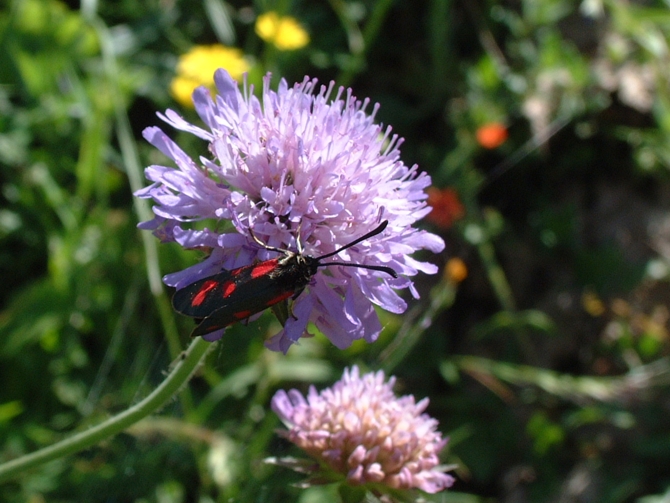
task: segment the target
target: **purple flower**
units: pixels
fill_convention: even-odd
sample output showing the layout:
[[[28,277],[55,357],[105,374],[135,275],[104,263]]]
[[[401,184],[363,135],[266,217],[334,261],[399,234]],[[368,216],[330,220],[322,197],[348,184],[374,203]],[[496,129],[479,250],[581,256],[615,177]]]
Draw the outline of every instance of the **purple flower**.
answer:
[[[298,390],[278,391],[272,399],[272,408],[289,429],[280,433],[330,470],[345,476],[349,485],[379,484],[395,489],[410,489],[417,488],[429,493],[435,493],[453,485],[453,477],[444,473],[446,468],[439,466],[438,454],[447,442],[436,429],[438,424],[436,420],[423,413],[428,404],[428,398],[416,403],[412,395],[397,398],[393,392],[394,376],[384,383],[384,372],[369,373],[359,378],[359,369],[354,365],[351,370],[345,370],[342,380],[318,394],[312,385],[306,399]]]
[[[218,94],[213,99],[206,88],[198,88],[193,95],[194,106],[207,128],[193,126],[172,110],[158,115],[174,128],[191,133],[208,142],[211,156],[193,160],[157,126],[145,129],[144,137],[174,162],[177,168],[155,165],[145,168],[146,177],[155,183],[135,194],[140,197],[153,199],[155,218],[139,226],[153,231],[163,242],[175,241],[186,248],[202,247],[213,250],[207,259],[185,270],[165,276],[164,282],[178,289],[217,272],[277,257],[277,253],[263,248],[253,241],[249,230],[270,246],[298,251],[298,241],[308,256],[325,255],[374,229],[383,219],[390,222],[384,233],[338,254],[332,261],[389,266],[401,276],[395,279],[381,272],[333,266],[321,268],[292,306],[292,313],[282,331],[268,341],[268,348],[285,351],[306,332],[310,321],[339,348],[348,347],[355,339],[376,340],[381,328],[373,303],[393,313],[404,313],[407,304],[395,291],[408,287],[414,297],[419,297],[410,278],[419,272],[436,273],[436,266],[415,260],[410,255],[420,248],[440,252],[445,244],[438,236],[411,227],[429,212],[424,189],[430,185],[430,178],[415,167],[408,168],[399,159],[400,138],[373,122],[377,106],[367,115],[368,100],[358,102],[347,89],[321,86],[308,78],[290,88],[282,79],[276,92],[270,89],[270,76],[265,76],[262,97],[253,96],[253,87],[242,88],[222,69],[214,73]],[[219,339],[221,331],[210,334],[209,340]]]

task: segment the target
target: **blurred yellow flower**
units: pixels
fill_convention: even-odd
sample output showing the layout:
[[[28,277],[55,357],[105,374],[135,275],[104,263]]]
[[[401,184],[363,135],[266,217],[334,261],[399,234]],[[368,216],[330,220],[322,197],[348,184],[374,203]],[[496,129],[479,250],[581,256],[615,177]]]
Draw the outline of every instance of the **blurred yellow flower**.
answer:
[[[307,45],[310,40],[309,36],[305,29],[301,26],[295,18],[289,16],[279,17],[276,12],[268,12],[257,17],[255,28],[256,34],[265,41],[274,44],[279,50],[292,50],[299,49]]]
[[[244,53],[240,49],[227,47],[219,44],[208,46],[195,46],[188,52],[180,56],[177,68],[177,74],[171,82],[171,95],[183,106],[193,106],[191,95],[197,87],[203,85],[210,88],[214,88],[214,71],[220,68],[227,70],[234,79],[239,80],[251,67],[244,57]]]
[[[582,306],[587,313],[594,317],[598,317],[604,314],[606,310],[606,306],[597,294],[591,291],[587,291],[582,294]]]

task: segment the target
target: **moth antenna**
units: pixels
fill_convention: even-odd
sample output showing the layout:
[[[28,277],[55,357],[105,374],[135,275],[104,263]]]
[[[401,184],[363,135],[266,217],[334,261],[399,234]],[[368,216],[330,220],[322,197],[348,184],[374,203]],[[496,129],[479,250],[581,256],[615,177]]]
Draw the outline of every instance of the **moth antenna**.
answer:
[[[319,263],[319,267],[324,266],[336,266],[355,267],[384,272],[390,275],[394,278],[398,278],[398,275],[392,268],[384,266],[367,265],[363,264],[343,263],[334,262],[332,263]]]
[[[297,234],[296,243],[298,251],[299,254],[302,255],[304,251],[302,245],[300,236],[301,234],[302,219],[298,225],[297,231],[296,234]]]
[[[276,247],[270,246],[263,242],[256,236],[251,227],[249,227],[248,231],[253,240],[262,247],[268,250],[283,253],[292,253],[288,250]]]
[[[371,237],[379,234],[384,231],[388,224],[388,220],[385,220],[377,227],[375,229],[351,242],[332,252],[321,256],[316,258],[316,260],[319,260],[333,256],[339,253],[344,250],[349,248]]]

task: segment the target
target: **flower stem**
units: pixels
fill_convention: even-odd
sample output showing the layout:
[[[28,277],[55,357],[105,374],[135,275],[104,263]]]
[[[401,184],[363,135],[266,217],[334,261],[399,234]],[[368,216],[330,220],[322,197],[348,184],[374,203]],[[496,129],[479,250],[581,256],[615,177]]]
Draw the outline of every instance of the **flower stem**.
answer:
[[[394,340],[383,350],[378,359],[381,363],[381,367],[387,374],[391,374],[395,369],[417,344],[428,328],[432,325],[435,318],[441,311],[453,305],[456,295],[457,285],[449,282],[441,282],[430,291],[430,302],[426,307],[418,306],[404,316],[404,320]]]
[[[485,241],[477,246],[477,250],[488,275],[489,280],[498,299],[501,305],[505,311],[514,312],[516,308],[515,302],[511,287],[507,281],[504,271],[496,259],[494,247],[490,241]]]
[[[193,375],[208,350],[213,345],[198,336],[191,344],[187,350],[183,352],[165,380],[149,395],[140,402],[121,413],[112,417],[98,425],[73,435],[57,443],[0,465],[0,483],[4,482],[29,469],[34,468],[48,462],[83,450],[119,433],[163,406]]]

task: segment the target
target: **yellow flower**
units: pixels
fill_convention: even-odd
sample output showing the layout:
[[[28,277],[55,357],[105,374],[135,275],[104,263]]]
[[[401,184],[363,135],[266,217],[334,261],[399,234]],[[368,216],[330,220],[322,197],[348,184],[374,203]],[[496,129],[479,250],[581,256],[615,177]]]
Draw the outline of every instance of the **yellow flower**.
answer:
[[[192,93],[197,87],[203,85],[210,88],[214,88],[214,71],[220,68],[226,69],[234,79],[239,80],[250,67],[249,63],[244,58],[244,54],[240,49],[227,47],[219,44],[208,46],[195,46],[188,52],[180,57],[177,67],[177,73],[171,84],[171,95],[183,106],[192,106]]]
[[[606,307],[604,303],[596,293],[592,291],[585,291],[582,295],[582,306],[587,313],[594,317],[598,317],[602,315],[606,312]]]
[[[307,45],[310,40],[308,34],[295,18],[289,16],[279,17],[276,12],[269,12],[258,16],[255,26],[255,33],[265,41],[274,44],[279,50],[293,50],[301,48]]]

